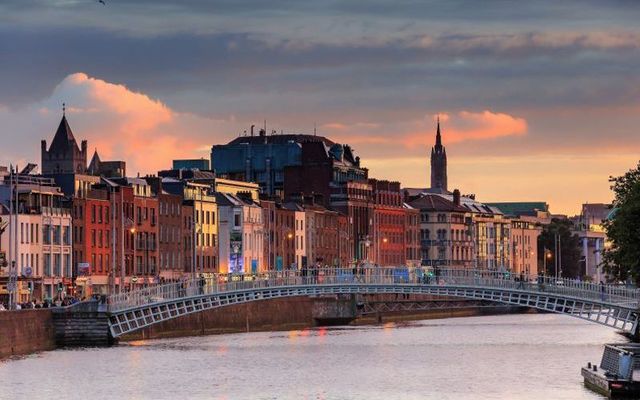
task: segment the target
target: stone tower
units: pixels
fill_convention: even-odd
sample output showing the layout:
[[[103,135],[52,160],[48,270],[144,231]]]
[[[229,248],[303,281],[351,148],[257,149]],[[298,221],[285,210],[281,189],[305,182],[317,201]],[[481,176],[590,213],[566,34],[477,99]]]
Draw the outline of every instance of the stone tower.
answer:
[[[443,192],[447,192],[447,161],[446,150],[442,143],[441,133],[440,128],[439,119],[438,117],[437,124],[436,142],[434,147],[432,147],[431,154],[431,189],[437,189]]]
[[[46,140],[41,140],[41,170],[43,175],[60,174],[85,174],[87,169],[87,141],[83,140],[79,149],[63,110],[63,115],[54,137],[48,150],[47,149]]]

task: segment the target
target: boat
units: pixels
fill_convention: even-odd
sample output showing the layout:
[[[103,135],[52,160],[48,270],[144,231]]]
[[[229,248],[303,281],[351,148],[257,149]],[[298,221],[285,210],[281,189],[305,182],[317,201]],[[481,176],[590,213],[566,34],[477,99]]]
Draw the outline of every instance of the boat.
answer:
[[[640,344],[636,343],[625,343],[623,344],[609,344],[605,345],[603,355],[599,365],[589,363],[581,369],[581,374],[584,378],[585,386],[594,391],[613,399],[624,398],[636,398],[640,397]]]

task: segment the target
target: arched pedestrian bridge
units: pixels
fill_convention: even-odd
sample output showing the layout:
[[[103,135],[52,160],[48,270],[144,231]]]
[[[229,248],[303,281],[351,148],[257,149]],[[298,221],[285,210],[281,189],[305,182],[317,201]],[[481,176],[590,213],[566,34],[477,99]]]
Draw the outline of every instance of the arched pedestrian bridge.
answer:
[[[601,285],[573,280],[536,277],[517,277],[501,272],[481,270],[438,269],[429,276],[419,269],[400,268],[340,269],[332,268],[300,272],[296,271],[274,272],[255,276],[243,275],[221,276],[211,279],[199,278],[145,288],[110,296],[108,300],[110,332],[114,338],[168,320],[189,314],[229,305],[261,300],[297,296],[310,296],[334,294],[423,294],[492,301],[509,305],[524,306],[567,315],[635,334],[638,326],[640,290],[613,285]]]

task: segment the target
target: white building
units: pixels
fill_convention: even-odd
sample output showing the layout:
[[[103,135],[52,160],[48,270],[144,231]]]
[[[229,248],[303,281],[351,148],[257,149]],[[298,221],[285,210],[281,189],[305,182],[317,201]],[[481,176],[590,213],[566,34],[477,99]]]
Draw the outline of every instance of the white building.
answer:
[[[17,214],[10,216],[10,202],[11,194],[9,177],[5,175],[0,183],[0,197],[2,225],[6,224],[4,232],[0,238],[0,253],[3,253],[9,265],[14,260],[18,277],[18,301],[53,299],[67,295],[73,284],[72,255],[71,215],[69,210],[63,207],[63,195],[52,179],[23,174],[17,174],[14,194],[18,200],[13,203],[17,205]],[[0,281],[9,280],[10,266],[0,272]],[[0,298],[8,297],[7,288],[4,284],[0,290]],[[29,292],[29,286],[34,290]]]
[[[261,207],[251,199],[228,193],[216,193],[218,206],[219,222],[218,226],[219,232],[219,272],[224,273],[253,273],[263,269],[263,237],[264,231],[263,216]]]

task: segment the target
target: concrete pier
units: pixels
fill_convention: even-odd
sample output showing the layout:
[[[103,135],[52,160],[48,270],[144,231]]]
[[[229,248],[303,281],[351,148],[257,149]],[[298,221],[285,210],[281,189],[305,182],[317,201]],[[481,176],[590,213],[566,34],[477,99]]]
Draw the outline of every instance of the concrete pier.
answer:
[[[114,343],[114,339],[110,337],[108,316],[106,308],[106,304],[102,304],[95,300],[79,303],[68,307],[52,309],[56,345],[61,347],[68,346],[108,346]]]

